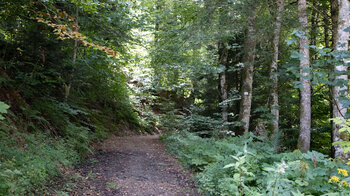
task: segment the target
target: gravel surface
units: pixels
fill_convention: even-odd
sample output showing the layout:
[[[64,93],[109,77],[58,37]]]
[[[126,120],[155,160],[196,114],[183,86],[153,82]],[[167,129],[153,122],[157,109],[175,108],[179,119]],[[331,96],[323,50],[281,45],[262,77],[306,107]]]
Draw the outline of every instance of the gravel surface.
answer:
[[[88,163],[84,164],[78,169],[78,173],[82,176],[81,180],[77,183],[77,187],[69,195],[117,195],[148,196],[153,195],[158,196],[163,195],[165,196],[170,195],[183,196],[187,195],[191,196],[195,196],[199,195],[190,176],[190,173],[182,168],[180,163],[175,159],[167,154],[163,145],[159,140],[157,136],[138,136],[118,137],[114,136],[104,142],[98,149],[99,153],[90,159]]]

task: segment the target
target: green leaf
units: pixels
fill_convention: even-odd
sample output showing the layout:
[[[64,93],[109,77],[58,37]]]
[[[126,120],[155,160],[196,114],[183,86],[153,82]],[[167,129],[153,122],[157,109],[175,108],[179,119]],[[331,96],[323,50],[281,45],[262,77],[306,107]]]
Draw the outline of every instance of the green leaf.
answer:
[[[11,108],[10,107],[9,105],[5,104],[5,103],[0,101],[0,113],[7,113],[7,109]]]
[[[232,164],[225,165],[224,168],[228,168],[236,166],[235,165],[235,163],[230,163]]]
[[[4,120],[5,119],[1,114],[3,114],[7,113],[7,108],[8,110],[10,106],[6,104],[5,103],[0,101],[0,116],[0,120]]]
[[[297,44],[297,40],[293,38],[291,39],[286,40],[287,45]]]
[[[348,27],[343,30],[346,32],[350,32],[350,27]]]

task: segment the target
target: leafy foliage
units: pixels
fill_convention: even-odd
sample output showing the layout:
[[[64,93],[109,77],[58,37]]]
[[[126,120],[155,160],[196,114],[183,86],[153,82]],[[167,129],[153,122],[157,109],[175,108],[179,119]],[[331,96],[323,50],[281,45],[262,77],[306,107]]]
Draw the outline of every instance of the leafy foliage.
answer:
[[[54,183],[53,178],[62,176],[69,169],[84,159],[92,150],[90,146],[91,142],[99,142],[108,137],[110,133],[119,134],[122,126],[128,126],[141,130],[140,120],[129,98],[130,91],[127,86],[128,77],[122,68],[128,65],[128,58],[131,58],[125,49],[127,44],[134,42],[131,37],[131,29],[136,26],[134,14],[131,10],[133,6],[128,4],[129,1],[62,1],[58,0],[32,1],[2,1],[0,5],[1,9],[0,16],[0,116],[0,195],[37,195],[47,194],[49,185]]]
[[[338,168],[350,169],[348,165],[335,161],[320,153],[314,151],[303,154],[298,151],[278,154],[275,154],[273,148],[261,142],[257,142],[255,136],[252,135],[246,138],[241,137],[227,138],[223,140],[217,140],[210,138],[202,138],[193,133],[183,132],[166,135],[163,140],[167,145],[170,151],[176,154],[179,159],[188,167],[192,168],[195,171],[202,171],[197,174],[197,178],[201,192],[205,194],[214,195],[294,195],[297,193],[302,193],[306,195],[320,195],[330,193],[337,193],[342,194],[350,191],[347,187],[338,188],[337,184],[329,183],[329,178],[334,175],[338,174]]]
[[[150,133],[162,129],[168,131],[181,131],[165,138],[170,150],[178,155],[185,165],[200,173],[197,177],[201,191],[213,195],[278,195],[325,194],[331,192],[345,193],[348,188],[344,182],[336,182],[337,169],[349,170],[347,166],[314,151],[304,154],[294,151],[298,137],[299,109],[300,69],[297,65],[302,58],[298,51],[297,39],[302,35],[298,30],[297,10],[294,2],[287,1],[282,28],[280,48],[278,77],[279,85],[280,134],[273,139],[270,127],[274,118],[270,113],[270,67],[273,51],[271,44],[276,12],[276,1],[238,0],[146,0],[142,1],[130,0],[45,0],[41,1],[5,0],[0,3],[0,143],[5,145],[0,146],[0,194],[39,194],[45,190],[46,180],[64,173],[60,169],[79,163],[91,150],[89,146],[91,141],[98,142],[108,137],[110,133],[120,134],[119,129],[123,126]],[[312,149],[327,154],[331,153],[331,126],[329,122],[332,87],[347,85],[346,80],[334,79],[341,74],[330,70],[350,56],[347,51],[331,51],[330,39],[332,7],[328,1],[309,0],[310,21],[311,60],[312,68],[303,71],[307,72],[312,85]],[[231,138],[236,128],[242,125],[238,120],[243,76],[244,58],[252,48],[245,48],[247,21],[252,3],[257,5],[256,22],[256,48],[251,119],[250,128],[257,136]],[[221,100],[219,83],[222,72],[226,74],[227,100]],[[222,105],[228,106],[228,123],[221,120]],[[346,96],[341,96],[342,103],[346,108],[350,103]],[[342,123],[343,133],[348,132],[349,126],[347,121]],[[347,153],[349,141],[335,143],[344,146]],[[276,154],[275,149],[285,153]],[[220,61],[225,53],[225,62]],[[339,180],[346,176],[338,176]]]
[[[336,125],[342,127],[339,130],[340,134],[346,134],[346,135],[350,134],[350,120],[348,119],[342,119],[336,118],[331,120],[333,120],[333,121]],[[342,152],[345,153],[349,153],[350,151],[350,141],[336,141],[338,142],[334,142],[333,145],[338,145],[342,147]]]
[[[76,163],[80,160],[80,156],[71,142],[63,139],[55,139],[44,133],[28,134],[30,133],[16,133],[12,134],[1,132],[0,140],[2,144],[0,148],[1,161],[0,168],[0,195],[16,195],[39,194],[46,190],[44,187],[53,182],[49,179],[63,174],[65,169]],[[85,148],[88,148],[86,142],[79,145],[85,145]]]
[[[2,116],[2,114],[6,114],[7,113],[7,109],[9,109],[9,106],[3,102],[0,102],[0,120],[4,120],[4,116]]]

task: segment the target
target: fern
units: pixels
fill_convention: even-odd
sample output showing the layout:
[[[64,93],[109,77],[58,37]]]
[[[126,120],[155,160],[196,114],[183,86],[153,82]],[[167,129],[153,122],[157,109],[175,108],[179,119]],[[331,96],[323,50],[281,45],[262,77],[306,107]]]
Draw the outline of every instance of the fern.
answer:
[[[235,195],[238,193],[244,193],[244,195],[282,195],[291,196],[299,191],[305,194],[318,195],[340,191],[339,187],[329,183],[329,176],[338,174],[336,168],[350,169],[349,166],[341,162],[335,162],[323,154],[314,151],[304,154],[299,151],[275,154],[273,147],[261,142],[256,142],[251,134],[249,138],[231,137],[220,140],[199,137],[196,133],[191,133],[183,131],[165,136],[163,140],[167,145],[169,151],[173,153],[189,168],[197,172],[197,179],[201,193],[212,195]]]
[[[9,106],[3,102],[0,101],[0,120],[4,120],[5,119],[3,115],[1,114],[6,114],[8,109],[9,109]]]

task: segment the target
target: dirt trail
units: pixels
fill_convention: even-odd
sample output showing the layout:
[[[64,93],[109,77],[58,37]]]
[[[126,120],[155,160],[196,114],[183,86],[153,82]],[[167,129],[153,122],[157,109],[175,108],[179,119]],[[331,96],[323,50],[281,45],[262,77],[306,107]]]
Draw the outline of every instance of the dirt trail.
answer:
[[[190,180],[189,173],[184,170],[174,158],[166,154],[164,147],[159,141],[157,136],[130,136],[128,137],[112,137],[106,141],[98,148],[101,153],[90,159],[90,164],[83,164],[79,170],[80,175],[83,176],[82,181],[78,183],[78,187],[73,190],[70,195],[127,195],[148,196],[153,195],[157,196],[161,195],[170,196],[175,195],[177,196],[188,195],[192,196],[199,195],[194,187],[193,181]]]

